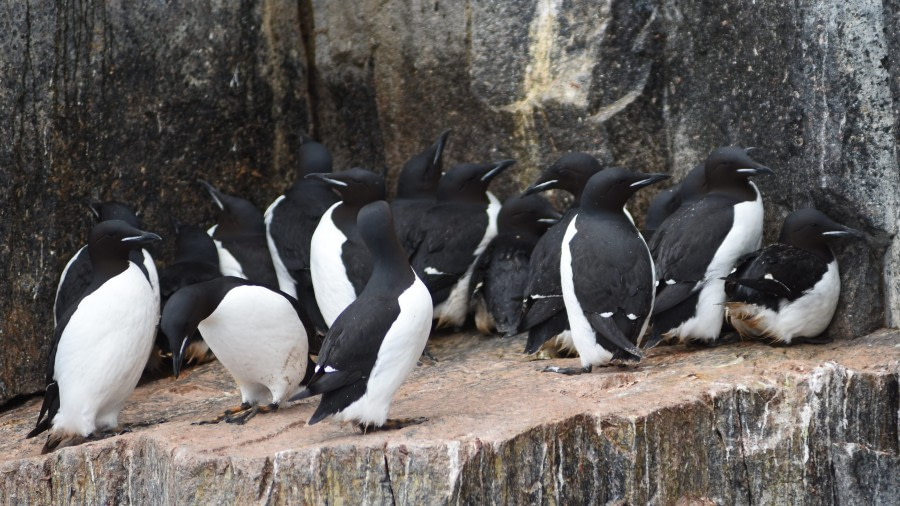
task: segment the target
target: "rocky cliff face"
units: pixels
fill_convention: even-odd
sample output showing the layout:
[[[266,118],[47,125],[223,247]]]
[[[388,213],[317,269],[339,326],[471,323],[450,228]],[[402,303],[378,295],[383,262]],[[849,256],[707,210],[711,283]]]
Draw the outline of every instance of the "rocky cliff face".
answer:
[[[900,456],[898,374],[900,370],[900,333],[885,332],[831,345],[775,348],[753,342],[706,349],[671,347],[656,348],[637,368],[606,368],[593,374],[571,377],[538,372],[547,362],[532,362],[520,354],[524,339],[485,339],[471,334],[436,338],[430,344],[437,363],[419,366],[400,390],[390,413],[395,417],[427,417],[427,422],[398,431],[363,434],[332,421],[306,426],[316,404],[315,398],[251,420],[245,425],[190,425],[240,401],[232,380],[216,362],[191,371],[179,381],[165,380],[140,386],[120,417],[124,423],[166,418],[166,422],[128,434],[39,456],[42,440],[22,440],[38,414],[38,400],[0,416],[0,503],[276,504],[596,504],[600,503],[805,504],[889,504],[900,495]]]
[[[731,143],[761,147],[756,156],[779,172],[779,177],[759,182],[768,204],[769,238],[776,233],[782,217],[795,208],[812,205],[871,236],[870,244],[847,244],[839,250],[845,294],[829,334],[847,339],[900,321],[900,241],[895,238],[900,212],[900,172],[897,168],[898,66],[900,4],[893,0],[747,4],[741,1],[611,0],[600,4],[557,0],[338,2],[312,0],[295,3],[192,2],[183,6],[146,2],[10,2],[0,22],[0,108],[5,114],[0,133],[0,338],[4,343],[0,365],[0,402],[41,390],[51,328],[49,315],[57,278],[69,255],[82,244],[91,220],[81,201],[113,198],[132,203],[142,214],[147,227],[171,239],[176,222],[209,222],[212,207],[193,181],[201,176],[264,207],[291,181],[298,132],[309,131],[335,150],[338,167],[362,165],[393,174],[405,158],[446,128],[454,128],[448,151],[449,162],[514,157],[520,162],[495,185],[505,195],[523,187],[542,166],[567,150],[588,150],[608,164],[683,174],[714,146]]]

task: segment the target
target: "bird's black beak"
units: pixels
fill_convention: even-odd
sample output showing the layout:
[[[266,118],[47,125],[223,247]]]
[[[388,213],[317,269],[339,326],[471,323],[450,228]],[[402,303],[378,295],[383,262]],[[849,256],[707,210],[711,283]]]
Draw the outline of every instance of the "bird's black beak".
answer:
[[[100,203],[96,202],[86,202],[86,204],[94,215],[96,219],[100,220],[100,211],[99,207]]]
[[[841,226],[840,229],[823,232],[822,235],[826,237],[846,237],[858,239],[866,239],[866,235],[862,232],[858,230],[848,227]]]
[[[662,174],[658,173],[656,174],[642,174],[640,179],[638,179],[629,185],[631,188],[640,189],[645,187],[659,182],[670,178],[671,176],[667,174]]]
[[[558,179],[549,179],[551,180],[543,181],[539,180],[534,183],[526,189],[522,194],[526,196],[531,195],[542,192],[549,189],[555,188],[555,186],[558,182]]]
[[[444,148],[445,148],[448,137],[452,130],[448,129],[441,133],[435,143],[435,152],[434,156],[432,160],[432,166],[436,166],[440,165]]]
[[[339,179],[336,175],[329,173],[312,173],[305,176],[305,178],[313,179],[317,179],[322,181],[328,185],[335,188],[340,188],[347,187],[348,183]]]
[[[173,351],[172,356],[173,366],[173,370],[176,380],[179,376],[183,365],[184,355],[185,351],[189,343],[189,337],[185,336],[183,339],[179,347],[177,348],[173,346],[172,349]]]
[[[211,196],[216,204],[221,210],[225,209],[223,194],[217,189],[205,180],[198,180],[199,183],[201,183]]]
[[[509,159],[498,162],[480,178],[483,181],[488,182],[490,181],[516,162],[516,160]]]
[[[776,173],[767,167],[762,165],[756,165],[758,166],[742,168],[737,170],[738,173],[750,176],[765,175],[773,175]]]
[[[162,239],[159,235],[151,232],[145,232],[141,231],[140,235],[131,236],[121,239],[121,242],[140,244],[147,244],[158,241]]]

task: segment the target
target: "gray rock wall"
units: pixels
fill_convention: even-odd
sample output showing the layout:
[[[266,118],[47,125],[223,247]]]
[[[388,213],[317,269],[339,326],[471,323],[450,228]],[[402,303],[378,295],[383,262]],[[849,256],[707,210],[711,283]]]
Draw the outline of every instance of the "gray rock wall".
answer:
[[[848,243],[839,247],[844,295],[830,334],[845,339],[900,321],[900,242],[895,238],[900,212],[900,170],[897,166],[900,32],[900,4],[895,0],[849,0],[749,3],[741,1],[610,0],[597,3],[571,0],[290,2],[271,1],[259,3],[191,2],[179,4],[104,2],[8,2],[0,22],[0,220],[0,334],[0,401],[41,390],[51,328],[48,320],[57,278],[68,256],[83,242],[90,220],[82,200],[115,198],[135,204],[148,226],[170,239],[176,221],[208,222],[213,211],[193,181],[201,176],[264,207],[291,180],[298,132],[310,131],[334,150],[338,167],[362,165],[393,174],[406,158],[448,127],[453,129],[447,161],[515,157],[520,163],[494,184],[503,196],[522,188],[547,163],[569,149],[592,152],[605,163],[682,175],[714,146],[730,143],[760,147],[757,156],[778,171],[778,177],[759,181],[768,203],[768,238],[774,238],[783,216],[796,207],[814,205],[845,223],[869,232],[872,244]],[[650,191],[632,204],[639,211],[651,195]]]

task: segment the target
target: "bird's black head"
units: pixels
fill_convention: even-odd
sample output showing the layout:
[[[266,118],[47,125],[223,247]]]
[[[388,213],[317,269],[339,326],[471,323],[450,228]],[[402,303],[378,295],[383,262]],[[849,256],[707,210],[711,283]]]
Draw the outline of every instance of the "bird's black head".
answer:
[[[542,235],[549,227],[558,222],[561,216],[546,199],[539,195],[526,195],[512,196],[504,202],[497,219],[499,233],[512,233],[525,235],[536,238]]]
[[[303,135],[299,153],[300,177],[315,173],[328,173],[332,172],[333,162],[332,156],[327,148],[306,135]]]
[[[383,200],[377,200],[366,205],[359,210],[356,223],[360,236],[372,255],[374,266],[372,276],[369,283],[383,284],[401,281],[400,276],[406,277],[410,282],[413,274],[408,261],[408,257],[397,237],[395,232],[392,212],[388,203]]]
[[[108,265],[110,269],[121,270],[124,263],[128,261],[129,252],[133,249],[139,249],[148,244],[162,239],[156,234],[141,230],[121,220],[107,220],[99,223],[93,227],[90,233],[88,243],[88,251],[95,270],[104,270],[102,265]]]
[[[385,183],[383,175],[361,168],[352,168],[347,170],[329,174],[310,174],[305,177],[321,180],[332,188],[341,198],[344,203],[350,206],[362,206],[372,201],[385,199]]]
[[[859,231],[839,224],[820,211],[813,209],[801,209],[793,212],[785,219],[778,242],[789,244],[816,254],[827,260],[832,256],[827,244],[833,239],[845,237],[864,239],[865,235]]]
[[[419,154],[415,155],[406,162],[399,175],[397,186],[397,198],[433,198],[442,172],[442,156],[450,130],[444,130],[434,143]]]
[[[246,199],[225,194],[220,191],[204,180],[198,180],[209,193],[220,210],[217,222],[216,236],[220,237],[225,234],[240,233],[265,233],[265,227],[263,215],[255,205]]]
[[[588,154],[580,152],[573,152],[562,156],[543,172],[535,183],[525,190],[525,194],[528,195],[551,189],[561,189],[573,194],[576,198],[576,202],[580,199],[584,186],[591,177],[602,169],[600,162],[594,157]]]
[[[630,197],[640,189],[655,183],[670,178],[668,174],[647,174],[629,171],[616,167],[611,167],[594,174],[585,185],[580,204],[581,209],[589,212],[600,211],[622,212],[625,204]]]
[[[183,365],[185,351],[189,343],[191,336],[195,333],[200,322],[210,314],[203,314],[204,299],[204,291],[203,287],[209,285],[209,281],[185,287],[175,292],[168,300],[163,309],[160,321],[160,331],[166,336],[172,355],[174,375],[177,379]]]
[[[201,227],[189,224],[179,224],[176,230],[176,251],[175,256],[176,262],[184,262],[189,261],[212,264],[218,267],[218,255],[217,250],[212,238]]]
[[[437,198],[441,201],[456,201],[480,203],[487,203],[488,199],[485,193],[491,181],[509,167],[514,164],[516,160],[504,160],[499,162],[475,164],[469,163],[456,165],[448,170],[440,179],[437,192]]]
[[[136,228],[140,228],[140,222],[135,212],[127,205],[123,203],[115,201],[109,201],[105,202],[95,202],[88,204],[98,221],[121,220]]]
[[[747,187],[749,178],[758,175],[771,175],[775,173],[770,169],[752,159],[744,148],[737,147],[721,147],[712,151],[708,156],[704,164],[704,172],[706,188],[710,190],[718,190]]]

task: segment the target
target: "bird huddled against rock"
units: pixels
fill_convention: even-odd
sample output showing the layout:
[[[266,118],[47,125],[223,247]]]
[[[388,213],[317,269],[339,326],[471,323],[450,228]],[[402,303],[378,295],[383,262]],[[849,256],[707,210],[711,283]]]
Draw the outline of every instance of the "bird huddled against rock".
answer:
[[[49,429],[49,435],[41,453],[81,443],[88,438],[118,428],[118,416],[125,402],[135,388],[150,354],[159,317],[159,297],[140,265],[129,260],[130,253],[160,239],[158,235],[140,230],[120,219],[101,222],[92,228],[87,246],[92,270],[90,282],[80,296],[66,310],[58,322],[54,332],[47,376],[47,386],[36,427],[26,437],[33,437]]]
[[[373,264],[372,273],[363,291],[334,321],[324,341],[313,375],[306,388],[290,400],[298,400],[317,395],[323,396],[308,424],[314,424],[330,416],[342,421],[356,422],[365,430],[376,428],[397,428],[414,420],[388,420],[387,416],[394,394],[413,369],[427,342],[432,321],[432,302],[428,290],[410,266],[407,256],[395,234],[389,205],[383,201],[377,201],[362,207],[357,216],[359,233],[371,253]]]
[[[844,237],[864,238],[861,232],[837,223],[821,212],[813,209],[802,209],[792,213],[785,219],[778,242],[745,257],[725,280],[727,300],[725,304],[727,317],[734,328],[745,338],[763,338],[776,343],[790,344],[801,342],[818,343],[827,341],[817,337],[828,327],[836,309],[840,293],[840,279],[837,261],[829,245],[831,241]]]
[[[654,302],[655,271],[649,248],[624,209],[627,200],[640,189],[665,179],[669,175],[636,173],[613,167],[599,172],[590,178],[581,197],[579,209],[569,223],[562,241],[559,267],[562,292],[573,340],[582,364],[582,369],[549,368],[554,372],[573,374],[590,371],[593,366],[606,365],[613,361],[638,362],[644,354],[638,347],[650,321]]]

